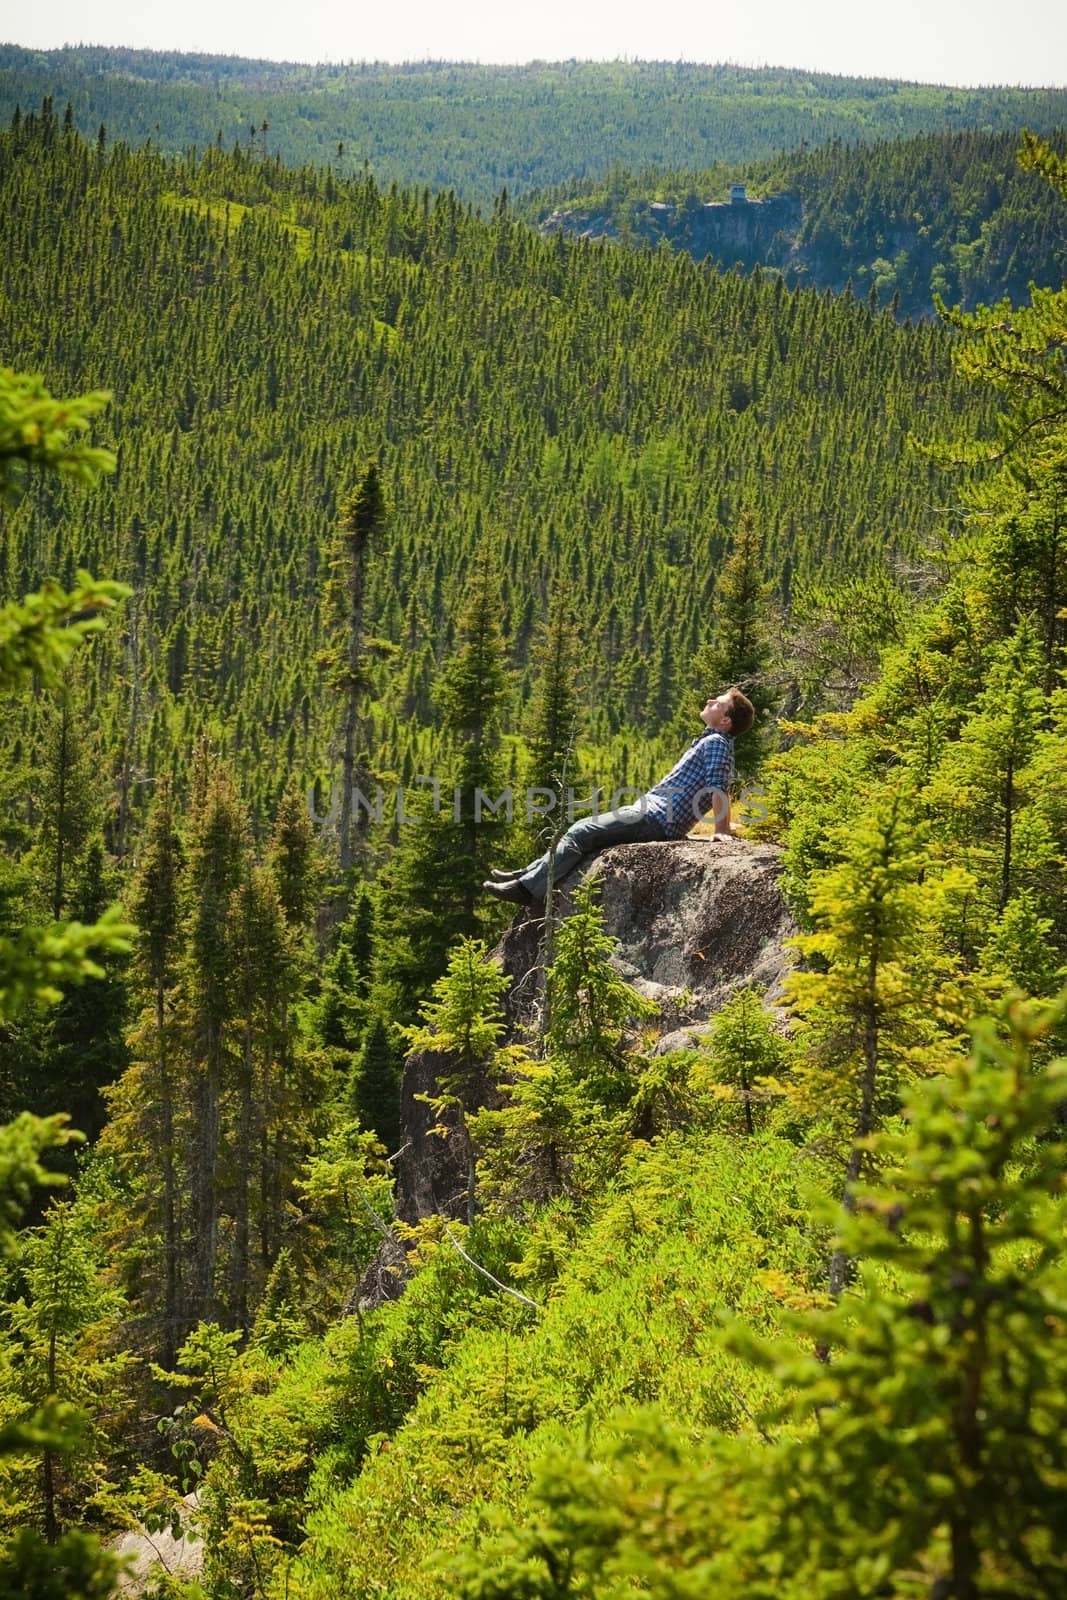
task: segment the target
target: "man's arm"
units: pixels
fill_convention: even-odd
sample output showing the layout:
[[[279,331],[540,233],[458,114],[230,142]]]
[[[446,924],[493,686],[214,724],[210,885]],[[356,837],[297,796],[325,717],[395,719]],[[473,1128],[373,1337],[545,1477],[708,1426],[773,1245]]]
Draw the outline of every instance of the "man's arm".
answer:
[[[706,763],[708,787],[716,791],[713,809],[715,838],[733,836],[730,788],[733,777],[733,763],[732,746],[725,737],[720,736],[707,740]]]

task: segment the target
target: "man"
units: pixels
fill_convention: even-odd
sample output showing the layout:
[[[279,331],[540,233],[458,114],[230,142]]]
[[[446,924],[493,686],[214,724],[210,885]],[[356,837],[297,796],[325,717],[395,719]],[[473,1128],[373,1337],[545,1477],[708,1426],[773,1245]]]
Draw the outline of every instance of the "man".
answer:
[[[562,879],[584,859],[617,844],[671,840],[684,837],[704,814],[713,811],[717,836],[730,834],[730,787],[734,774],[733,739],[750,730],[754,717],[754,706],[735,686],[716,698],[709,698],[700,714],[706,730],[694,740],[665,778],[636,803],[601,815],[583,818],[573,823],[555,846],[554,880]],[[483,890],[501,900],[528,906],[544,900],[548,886],[551,852],[546,853],[526,867],[513,872],[494,871],[493,878],[483,884]]]

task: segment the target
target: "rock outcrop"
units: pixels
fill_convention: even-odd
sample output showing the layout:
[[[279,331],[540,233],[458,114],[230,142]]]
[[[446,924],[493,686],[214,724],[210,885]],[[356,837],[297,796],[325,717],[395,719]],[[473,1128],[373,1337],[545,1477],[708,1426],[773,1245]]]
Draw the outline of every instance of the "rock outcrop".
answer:
[[[619,942],[614,960],[625,979],[660,1006],[660,1050],[684,1047],[738,988],[754,984],[775,1004],[790,963],[786,942],[796,930],[778,884],[781,856],[774,847],[737,840],[693,837],[680,841],[619,846],[597,857],[586,871],[576,871],[560,884],[558,908],[565,916],[576,888],[585,876],[599,880],[606,931]],[[407,1223],[435,1213],[463,1218],[466,1201],[466,1176],[458,1141],[431,1132],[435,1115],[420,1097],[434,1093],[440,1059],[426,1051],[408,1058],[402,1087],[403,1148],[396,1162],[398,1215]],[[511,1038],[520,1040],[535,1023],[541,1002],[543,917],[531,911],[521,911],[494,950],[511,981],[503,1001]],[[481,1104],[493,1104],[496,1090],[487,1082],[477,1087]],[[369,1278],[365,1292],[376,1298]]]
[[[765,993],[771,1006],[779,1002],[790,961],[787,940],[797,931],[779,886],[781,856],[776,847],[730,838],[692,837],[679,841],[618,846],[596,858],[586,872],[575,872],[561,884],[561,909],[564,915],[583,876],[600,881],[606,931],[619,942],[615,962],[621,973],[639,992],[661,1005],[661,1049],[675,1048],[712,1016],[738,988],[752,984]],[[544,926],[539,916],[523,911],[495,949],[512,981],[505,998],[506,1016],[516,1036],[534,1020],[541,997],[540,945]]]

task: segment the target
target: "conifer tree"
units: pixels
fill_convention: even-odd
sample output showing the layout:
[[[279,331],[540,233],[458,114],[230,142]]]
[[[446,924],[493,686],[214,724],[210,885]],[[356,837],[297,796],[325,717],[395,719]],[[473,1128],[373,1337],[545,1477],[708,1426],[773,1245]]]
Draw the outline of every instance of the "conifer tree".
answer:
[[[527,739],[530,755],[527,777],[529,789],[542,791],[535,810],[547,806],[546,794],[554,797],[554,808],[547,823],[535,820],[532,827],[534,849],[546,848],[545,831],[553,835],[561,826],[565,808],[565,790],[580,784],[580,766],[577,746],[580,721],[577,681],[579,666],[579,636],[569,607],[560,593],[555,593],[550,601],[548,613],[535,644],[532,663],[537,674],[527,716]]]
[[[484,546],[478,553],[458,625],[458,647],[441,674],[436,696],[451,749],[451,784],[455,796],[451,817],[455,827],[456,875],[461,915],[460,932],[471,932],[476,924],[474,900],[507,821],[488,807],[495,805],[502,778],[500,755],[502,714],[508,693],[501,615],[500,574],[494,555]]]
[[[131,913],[138,928],[135,965],[144,985],[148,1003],[147,1014],[131,1040],[132,1047],[145,1049],[150,1069],[140,1112],[146,1123],[142,1147],[158,1158],[160,1183],[145,1186],[148,1203],[161,1206],[160,1226],[163,1260],[163,1291],[160,1309],[162,1361],[172,1367],[183,1322],[183,1264],[178,1155],[176,1135],[181,1075],[175,1056],[177,1043],[171,1003],[179,966],[180,885],[184,857],[177,832],[170,783],[164,777],[149,816],[145,842],[131,899]]]
[[[757,990],[746,987],[738,990],[716,1014],[706,1036],[705,1050],[713,1081],[728,1088],[734,1101],[740,1104],[743,1128],[750,1138],[764,1117],[767,1094],[760,1086],[759,1079],[775,1078],[782,1072],[786,1054],[783,1040],[776,1034]]]
[[[305,801],[294,780],[287,787],[279,806],[271,841],[269,860],[286,921],[295,928],[305,930],[311,924],[317,900],[317,877],[312,824]]]
[[[85,1436],[76,1413],[54,1398],[68,1379],[94,1381],[100,1370],[61,1361],[61,1339],[105,1310],[94,1271],[82,1283],[76,1252],[62,1248],[68,1208],[54,1208],[48,1240],[26,1258],[25,1285],[37,1303],[9,1299],[6,1315],[8,1329],[18,1326],[17,1344],[26,1361],[25,1376],[45,1405],[28,1405],[20,1421],[6,1420],[0,1431],[0,1458],[17,1452],[25,1465],[39,1455],[44,1519],[49,1536],[56,1537],[61,1513],[56,1459],[76,1457]],[[29,467],[45,467],[90,485],[115,465],[111,453],[85,445],[78,436],[107,400],[101,393],[66,402],[53,399],[39,379],[0,369],[0,496],[12,499]],[[0,1023],[6,1024],[31,1009],[60,1000],[62,987],[103,975],[100,957],[127,952],[132,931],[111,907],[95,922],[37,927],[6,914],[0,922]],[[100,615],[127,592],[119,585],[95,582],[83,571],[68,593],[52,582],[19,604],[0,605],[0,695],[7,697],[35,677],[45,688],[57,688],[75,650],[103,625]],[[47,1551],[32,1528],[24,1526],[0,1552],[0,1588],[13,1594],[45,1593],[99,1600],[113,1587],[117,1564],[82,1532],[69,1532]],[[0,1129],[0,1255],[11,1256],[15,1245],[14,1229],[34,1185],[54,1185],[59,1178],[41,1165],[41,1156],[68,1145],[73,1136],[61,1117],[43,1119],[24,1114]]]
[[[546,1011],[545,1044],[550,1055],[566,1063],[567,1069],[594,1103],[610,1114],[624,1108],[633,1096],[636,1080],[630,1036],[635,1024],[656,1014],[656,1005],[640,996],[616,971],[611,963],[616,942],[606,933],[598,900],[599,889],[595,880],[584,882],[575,893],[573,911],[561,923],[556,938],[554,963],[546,975]]]
[[[296,783],[290,785],[280,804],[269,853],[269,864],[286,927],[272,933],[274,971],[267,974],[268,993],[272,991],[277,1010],[276,1027],[262,1069],[263,1125],[260,1171],[260,1238],[263,1263],[271,1262],[280,1246],[284,1192],[298,1140],[293,1141],[289,1118],[294,1095],[300,1101],[298,1031],[294,1026],[294,1008],[310,964],[310,945],[317,899],[318,871],[311,822]],[[273,897],[266,893],[268,910]]]
[[[281,1042],[280,1000],[286,989],[287,923],[274,878],[268,869],[249,866],[246,861],[232,908],[232,946],[236,1067],[234,1123],[232,1140],[233,1194],[233,1232],[229,1302],[231,1323],[245,1332],[249,1329],[251,1294],[252,1181],[257,1152],[268,1150],[288,1109],[284,1094],[277,1109],[268,1105]],[[262,1184],[255,1201],[268,1208],[284,1178],[280,1148],[268,1166],[261,1153]],[[268,1260],[276,1245],[276,1232],[263,1217],[260,1230]]]
[[[635,1589],[657,1600],[713,1594],[727,1600],[755,1596],[935,1595],[948,1600],[1037,1600],[1063,1591],[1067,1562],[1058,1534],[1067,1466],[1067,1359],[1059,1327],[1066,1286],[1062,1247],[1064,1149],[1057,1126],[1067,1079],[1064,1060],[1033,1071],[1031,1048],[1056,1022],[1056,1008],[1030,1020],[1021,1009],[979,1023],[973,1051],[946,1074],[913,1086],[900,1131],[876,1135],[872,1151],[879,1176],[841,1219],[842,1249],[863,1263],[861,1291],[825,1310],[804,1310],[789,1318],[794,1338],[771,1343],[735,1320],[724,1331],[728,1349],[773,1377],[777,1393],[752,1416],[762,1438],[709,1429],[694,1452],[692,1421],[673,1427],[654,1411],[622,1422],[607,1452],[550,1451],[543,1457],[522,1513],[491,1538],[471,1543],[448,1571],[461,1600],[559,1600],[578,1593],[600,1600]]]
[[[400,1143],[400,1063],[384,1019],[377,1015],[367,1025],[359,1054],[351,1071],[349,1098],[354,1112],[362,1128],[374,1133],[389,1153],[396,1152]]]
[[[1013,890],[1017,816],[1024,800],[1023,775],[1035,752],[1046,705],[1040,686],[1042,669],[1039,645],[1029,624],[1023,622],[1009,638],[991,649],[987,662],[982,693],[957,742],[948,746],[925,796],[927,803],[944,817],[943,827],[965,848],[965,858],[986,887],[997,912],[1003,912]]]
[[[376,463],[369,462],[353,495],[343,506],[329,557],[330,573],[324,600],[324,646],[319,659],[327,673],[327,688],[341,698],[342,766],[339,829],[340,864],[343,872],[349,872],[355,858],[355,830],[360,824],[355,805],[356,788],[368,783],[366,768],[361,763],[361,707],[368,683],[365,647],[365,615],[367,568],[373,542],[380,537],[386,512]]]
[[[76,1127],[93,1139],[99,1134],[105,1117],[103,1092],[124,1071],[129,1059],[124,1039],[128,1007],[126,959],[116,955],[102,975],[87,977],[83,983],[66,986],[61,1001],[48,1012],[39,1029],[40,1053],[37,1084],[24,1084],[25,1101],[43,1112],[67,1111]],[[117,897],[117,886],[106,864],[101,840],[97,837],[86,849],[72,877],[67,912],[83,925],[93,924]]]
[[[231,1036],[235,1009],[231,906],[241,876],[245,847],[245,817],[230,774],[206,754],[201,757],[198,804],[191,819],[185,882],[184,941],[184,980],[188,1009],[188,1046],[192,1078],[192,1124],[189,1153],[189,1288],[185,1303],[191,1320],[211,1320],[217,1314],[219,1285],[216,1280],[219,1243],[219,1169],[222,1156],[222,1099],[229,1082]]]
[[[421,1024],[404,1030],[410,1053],[429,1050],[446,1058],[447,1066],[437,1077],[438,1092],[431,1103],[442,1122],[450,1113],[458,1125],[467,1174],[466,1212],[468,1225],[473,1225],[476,1213],[476,1150],[468,1119],[484,1102],[488,1084],[526,1054],[521,1047],[500,1045],[504,1024],[498,1000],[509,982],[499,963],[489,958],[483,945],[472,939],[463,939],[449,957],[448,972],[433,985],[432,998],[421,1007]]]
[[[934,881],[926,877],[929,863],[925,837],[909,814],[909,791],[890,791],[841,831],[841,862],[814,877],[810,905],[816,931],[798,936],[797,946],[812,965],[789,978],[789,998],[799,1022],[798,1055],[791,1096],[808,1116],[826,1118],[846,1149],[843,1200],[849,1210],[867,1158],[867,1141],[888,1109],[894,1107],[917,1048],[923,1046],[927,1063],[937,1062],[939,1048],[951,1059],[953,1014],[943,997],[950,966],[939,950],[938,913],[959,884],[958,874],[944,869]],[[831,1262],[830,1292],[841,1293],[848,1261],[839,1249]]]
[[[41,819],[38,848],[41,860],[42,888],[53,917],[58,920],[69,908],[74,885],[85,850],[98,827],[99,806],[92,774],[92,758],[67,691],[62,695],[48,738],[42,764],[44,780],[41,798]]]
[[[690,675],[699,705],[684,708],[687,725],[705,698],[735,684],[751,701],[757,713],[752,731],[737,740],[735,757],[740,775],[751,774],[767,741],[766,716],[778,701],[770,675],[772,658],[772,585],[765,579],[762,563],[762,537],[755,514],[749,509],[741,515],[729,555],[719,571],[711,604],[711,637],[697,652]]]
[[[409,815],[396,851],[379,880],[376,982],[380,1010],[399,1024],[407,1022],[436,977],[446,968],[448,947],[458,938],[470,938],[489,917],[478,905],[479,888],[508,828],[506,811],[502,810],[501,718],[507,687],[500,613],[499,572],[488,550],[480,550],[459,625],[457,648],[443,670],[437,692],[447,744],[447,780],[438,783],[431,801],[427,791],[416,814]]]
[[[83,1422],[79,1450],[60,1453],[49,1443],[32,1469],[38,1486],[29,1496],[29,1520],[38,1522],[49,1545],[57,1542],[64,1526],[80,1518],[86,1480],[94,1487],[103,1435],[99,1420],[109,1411],[112,1429],[118,1426],[119,1385],[129,1357],[108,1350],[122,1296],[105,1287],[89,1209],[58,1201],[50,1209],[46,1222],[22,1240],[20,1273],[25,1290],[5,1310],[6,1330],[14,1346],[14,1374],[24,1406],[33,1412],[48,1401],[78,1408]]]
[[[251,1343],[274,1358],[284,1358],[308,1333],[307,1321],[300,1311],[301,1301],[299,1279],[290,1251],[283,1248],[279,1253],[270,1272],[257,1311],[251,1335]]]

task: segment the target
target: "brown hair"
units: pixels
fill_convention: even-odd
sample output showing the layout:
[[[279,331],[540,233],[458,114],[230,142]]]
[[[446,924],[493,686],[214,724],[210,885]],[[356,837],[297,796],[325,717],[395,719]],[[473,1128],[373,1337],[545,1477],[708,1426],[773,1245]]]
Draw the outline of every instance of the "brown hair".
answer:
[[[727,711],[730,718],[731,734],[735,738],[743,735],[751,729],[755,718],[755,710],[751,702],[735,685],[726,692],[728,703]]]

